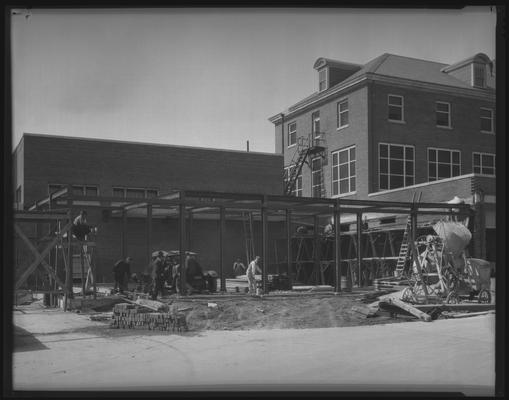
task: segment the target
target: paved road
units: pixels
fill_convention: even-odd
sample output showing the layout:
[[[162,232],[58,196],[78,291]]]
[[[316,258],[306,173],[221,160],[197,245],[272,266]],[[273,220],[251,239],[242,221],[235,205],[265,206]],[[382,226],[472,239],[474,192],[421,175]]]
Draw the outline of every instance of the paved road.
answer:
[[[212,388],[220,390],[346,390],[461,391],[470,395],[493,395],[495,374],[494,314],[454,320],[439,320],[428,323],[418,322],[357,327],[292,330],[213,331],[180,335],[143,331],[112,331],[99,322],[91,323],[85,316],[57,311],[38,311],[25,314],[15,313],[15,323],[18,328],[18,347],[13,356],[14,390],[208,390]]]

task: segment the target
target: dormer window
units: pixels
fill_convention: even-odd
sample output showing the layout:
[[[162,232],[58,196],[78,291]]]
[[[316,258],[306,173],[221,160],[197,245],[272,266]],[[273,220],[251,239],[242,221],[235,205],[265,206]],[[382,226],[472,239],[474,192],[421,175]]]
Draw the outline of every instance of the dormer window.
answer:
[[[318,72],[319,82],[319,91],[322,91],[327,89],[327,68],[323,68]]]
[[[481,88],[485,88],[486,86],[486,65],[484,64],[473,63],[472,65],[473,71],[473,86]]]

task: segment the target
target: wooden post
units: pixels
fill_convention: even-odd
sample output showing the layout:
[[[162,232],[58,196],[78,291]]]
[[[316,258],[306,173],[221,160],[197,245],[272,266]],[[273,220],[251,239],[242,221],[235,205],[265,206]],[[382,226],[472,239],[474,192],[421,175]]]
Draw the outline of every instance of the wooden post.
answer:
[[[286,232],[287,238],[286,236],[287,242],[287,270],[288,278],[290,282],[290,285],[292,285],[292,244],[291,240],[292,236],[291,227],[291,211],[290,209],[286,209]]]
[[[341,272],[340,268],[341,262],[341,252],[340,229],[340,207],[339,200],[338,198],[334,206],[334,251],[335,273],[335,293],[341,293]]]
[[[224,205],[218,208],[220,212],[219,227],[219,264],[220,286],[220,292],[226,292],[226,285],[224,271],[224,249],[225,227],[225,210]]]
[[[262,224],[262,257],[263,261],[262,264],[262,289],[264,294],[266,293],[267,285],[266,286],[267,281],[268,259],[268,251],[267,238],[268,234],[267,223],[267,218],[266,199],[265,195],[263,201],[261,210]]]
[[[361,279],[362,257],[362,224],[362,212],[358,212],[357,215],[357,219],[356,223],[357,227],[357,252],[358,272],[358,287],[361,287]]]
[[[122,223],[121,244],[121,259],[125,259],[127,255],[126,244],[126,239],[127,233],[126,235],[127,225],[127,214],[126,210],[122,210]]]
[[[186,209],[184,203],[179,203],[179,239],[180,271],[180,278],[181,294],[185,294],[187,290],[186,286],[185,267],[185,261],[186,257],[185,253],[186,249],[186,242],[185,244],[186,235],[185,222],[186,224],[185,213]]]
[[[146,249],[147,253],[147,261],[149,264],[151,260],[152,246],[152,214],[153,208],[152,204],[147,204],[147,233],[146,237],[147,241],[146,243],[147,247]]]
[[[317,280],[319,279],[320,284],[324,285],[322,271],[321,273],[320,256],[321,250],[318,229],[319,231],[319,221],[318,216],[315,215],[313,218],[314,231],[313,236],[313,245],[314,251],[313,253],[314,271],[318,272]]]
[[[189,250],[193,250],[193,244],[192,240],[193,238],[192,234],[193,220],[193,214],[191,211],[188,213],[187,224],[187,243]]]
[[[81,270],[82,296],[84,299],[86,292],[86,283],[85,279],[84,260],[84,256],[85,258],[83,246],[80,242],[80,256]]]
[[[417,236],[417,210],[415,205],[413,204],[411,208],[411,240],[415,243]]]
[[[72,239],[72,228],[68,230],[67,235],[68,240],[67,241],[68,263],[68,267],[67,271],[68,273],[66,276],[67,280],[66,285],[67,283],[67,295],[70,299],[74,298],[73,287],[73,262]],[[67,199],[68,213],[69,223],[73,223],[72,193],[72,188],[69,184],[67,187]]]

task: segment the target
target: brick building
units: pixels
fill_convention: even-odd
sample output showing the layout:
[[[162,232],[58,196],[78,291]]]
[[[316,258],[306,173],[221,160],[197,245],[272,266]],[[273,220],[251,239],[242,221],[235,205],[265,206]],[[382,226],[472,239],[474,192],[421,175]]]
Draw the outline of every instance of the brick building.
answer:
[[[295,183],[291,189],[292,195],[318,197],[343,197],[351,199],[410,201],[414,192],[422,192],[421,202],[444,202],[456,196],[470,202],[474,191],[482,191],[484,195],[488,246],[486,257],[494,261],[495,209],[495,166],[496,162],[495,111],[495,63],[482,53],[452,65],[389,54],[384,54],[362,65],[321,58],[315,62],[314,68],[317,72],[317,92],[268,119],[275,125],[276,153],[284,155],[285,179],[290,179],[294,169]],[[319,146],[322,151],[309,156],[300,171],[299,154],[304,149]]]
[[[282,190],[280,170],[284,167],[281,155],[252,152],[223,150],[129,142],[31,134],[25,134],[13,153],[13,164],[15,199],[18,209],[28,209],[37,201],[48,197],[50,193],[65,185],[72,185],[74,194],[100,198],[142,199],[166,194],[176,190],[193,190],[280,195]],[[90,223],[99,227],[97,242],[97,271],[99,281],[112,279],[111,266],[122,255],[121,219],[98,207],[88,210]],[[217,220],[195,220],[193,224],[192,250],[197,252],[204,268],[216,269],[218,264],[217,237]],[[132,216],[127,219],[125,246],[125,252],[132,256],[134,272],[143,271],[147,264],[146,233],[146,218]],[[152,224],[152,236],[153,250],[172,250],[178,248],[178,221],[171,217],[162,215]],[[238,221],[228,221],[225,240],[228,244],[225,255],[227,274],[235,258],[244,255],[242,224]],[[33,231],[32,237],[39,236]]]

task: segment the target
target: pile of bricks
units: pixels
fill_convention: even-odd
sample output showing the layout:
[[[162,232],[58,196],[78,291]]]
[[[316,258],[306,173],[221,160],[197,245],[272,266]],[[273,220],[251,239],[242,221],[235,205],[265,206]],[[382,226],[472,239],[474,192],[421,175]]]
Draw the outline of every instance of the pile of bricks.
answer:
[[[113,311],[112,320],[110,327],[114,328],[131,329],[139,328],[151,330],[162,330],[176,332],[188,331],[186,319],[184,314],[173,310],[169,312],[151,312],[143,307],[128,303],[115,304]]]

